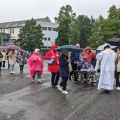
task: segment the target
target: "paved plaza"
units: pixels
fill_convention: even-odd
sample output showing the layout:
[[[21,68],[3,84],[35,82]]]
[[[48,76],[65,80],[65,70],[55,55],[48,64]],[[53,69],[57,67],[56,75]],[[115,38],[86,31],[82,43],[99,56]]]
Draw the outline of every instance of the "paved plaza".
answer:
[[[36,79],[35,83],[31,83],[31,79],[29,75],[29,69],[28,65],[25,65],[24,72],[25,73],[21,74],[20,75],[18,63],[15,66],[15,74],[11,75],[8,69],[2,69],[2,74],[0,77],[0,120],[120,120],[120,91],[118,91],[114,89],[111,94],[106,94],[98,91],[97,88],[97,84],[93,86],[89,85],[85,87],[82,83],[78,84],[76,84],[72,81],[68,81],[68,89],[69,95],[65,95],[60,92],[57,88],[52,88],[50,82],[50,73],[47,72],[47,66],[45,63],[44,72],[42,78],[44,84],[38,84]]]

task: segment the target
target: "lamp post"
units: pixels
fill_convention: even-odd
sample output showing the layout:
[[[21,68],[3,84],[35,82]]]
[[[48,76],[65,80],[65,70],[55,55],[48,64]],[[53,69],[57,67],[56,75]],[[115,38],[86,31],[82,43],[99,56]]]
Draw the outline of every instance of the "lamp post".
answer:
[[[70,44],[70,35],[69,37],[69,46]]]
[[[71,36],[69,34],[68,38],[69,36],[69,46],[70,44],[70,38]]]

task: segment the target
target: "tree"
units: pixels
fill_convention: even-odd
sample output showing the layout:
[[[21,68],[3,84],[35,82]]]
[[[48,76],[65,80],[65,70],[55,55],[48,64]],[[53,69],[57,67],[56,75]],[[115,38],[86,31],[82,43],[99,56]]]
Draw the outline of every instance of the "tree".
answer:
[[[40,24],[37,25],[35,20],[34,19],[30,19],[32,20],[29,20],[25,22],[25,26],[23,26],[20,30],[19,39],[20,45],[23,49],[31,52],[34,51],[35,48],[39,48],[40,49],[43,44],[42,39],[43,41],[43,36],[41,26]]]
[[[88,40],[91,46],[92,47],[96,47],[102,44],[104,39],[104,35],[102,34],[105,34],[103,30],[104,27],[105,29],[106,24],[104,23],[106,23],[105,19],[101,16],[99,16],[99,17],[95,22],[94,28],[92,30],[92,36],[90,36]]]
[[[77,19],[76,19],[72,22],[71,27],[71,31],[70,42],[73,46],[74,45],[77,43],[79,43],[79,38],[80,32],[78,28],[79,28],[79,25]]]
[[[58,17],[55,17],[55,20],[59,25],[58,29],[57,27],[58,35],[58,36],[56,40],[56,44],[60,46],[62,45],[69,44],[69,40],[72,35],[71,33],[72,29],[71,31],[71,27],[73,24],[72,23],[74,22],[76,14],[74,13],[73,12],[72,7],[70,5],[66,5],[66,6],[61,7],[59,12]]]
[[[81,47],[83,48],[87,46],[88,44],[88,39],[91,35],[92,34],[91,31],[94,26],[94,22],[95,20],[92,16],[91,19],[84,15],[79,15],[77,18],[77,22],[79,33],[78,42],[79,42]]]
[[[108,18],[106,18],[106,19],[101,16],[96,20],[94,28],[92,30],[92,34],[89,38],[88,40],[92,48],[93,47],[97,47],[102,44],[103,44],[109,40],[109,39],[114,38],[119,38],[120,34],[120,8],[117,9],[115,5],[114,5],[111,7],[110,8],[108,12],[109,14],[108,13]]]

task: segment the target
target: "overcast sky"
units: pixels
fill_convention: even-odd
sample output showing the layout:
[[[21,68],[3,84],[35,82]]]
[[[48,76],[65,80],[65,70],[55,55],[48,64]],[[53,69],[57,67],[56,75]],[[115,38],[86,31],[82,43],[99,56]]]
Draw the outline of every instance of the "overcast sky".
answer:
[[[32,17],[35,18],[43,18],[47,16],[54,22],[54,17],[58,15],[61,6],[62,7],[64,5],[68,5],[68,4],[72,6],[72,8],[77,15],[82,15],[80,14],[91,16],[91,15],[95,18],[96,18],[100,15],[104,16],[102,17],[107,17],[107,12],[109,8],[110,7],[114,4],[115,5],[118,7],[120,6],[120,0],[0,0],[0,22],[14,21],[23,20],[31,19]]]

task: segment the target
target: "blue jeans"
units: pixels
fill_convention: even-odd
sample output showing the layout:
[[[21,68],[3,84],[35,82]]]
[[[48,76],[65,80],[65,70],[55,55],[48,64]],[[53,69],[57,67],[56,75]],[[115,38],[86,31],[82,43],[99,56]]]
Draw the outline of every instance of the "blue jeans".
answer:
[[[12,64],[10,64],[10,70],[13,71],[14,71],[14,65]]]

